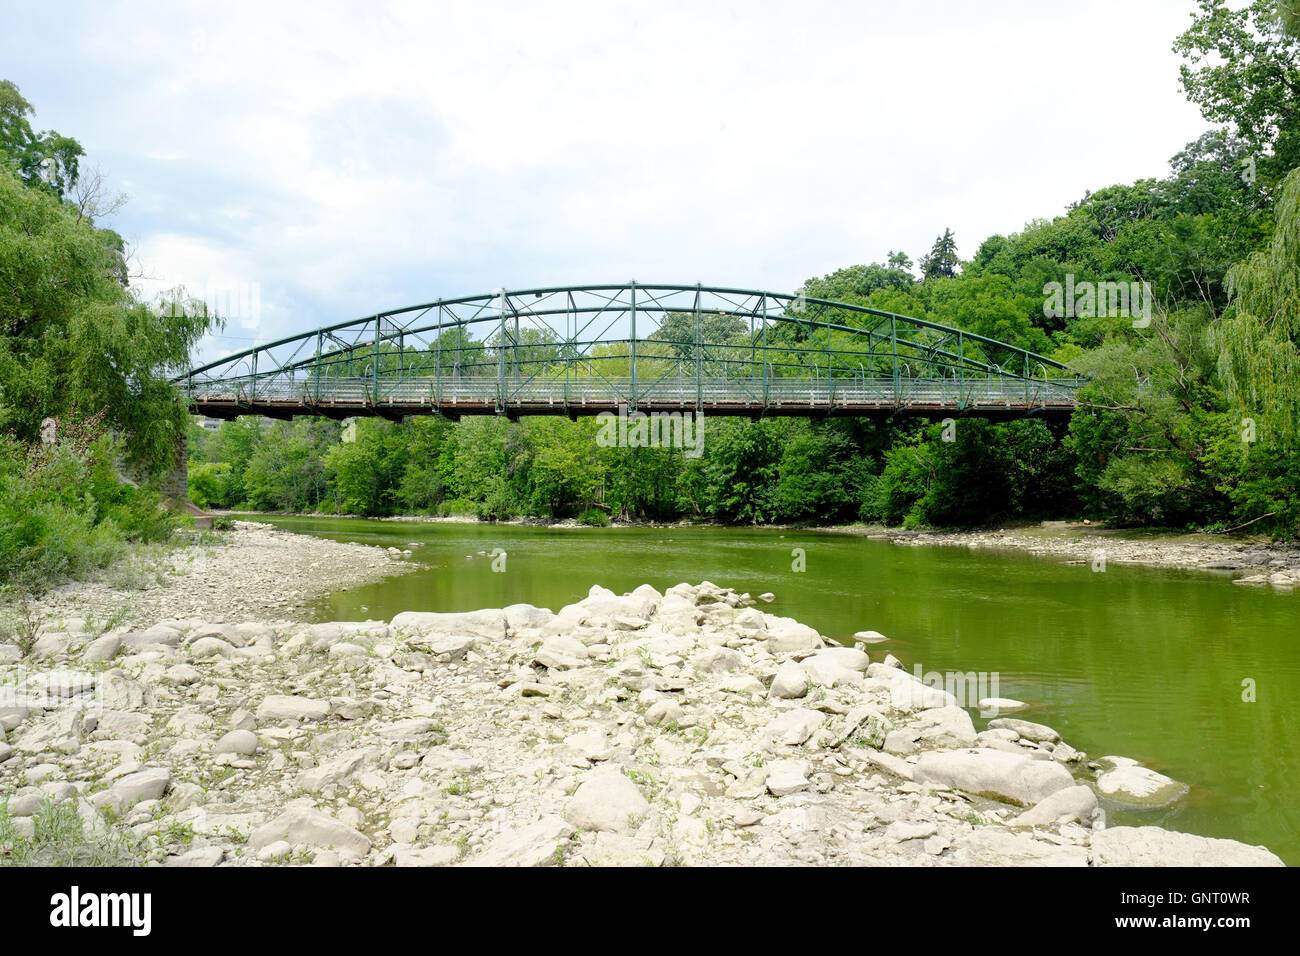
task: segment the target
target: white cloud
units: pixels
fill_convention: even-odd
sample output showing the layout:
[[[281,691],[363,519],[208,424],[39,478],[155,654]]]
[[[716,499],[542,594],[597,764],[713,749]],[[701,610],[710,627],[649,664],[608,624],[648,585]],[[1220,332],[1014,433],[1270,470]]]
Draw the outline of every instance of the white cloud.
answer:
[[[1016,230],[1033,217],[1055,215],[1087,189],[1165,172],[1166,159],[1206,126],[1178,90],[1172,40],[1187,24],[1191,3],[1111,0],[1070,4],[700,3],[637,4],[225,4],[219,9],[100,4],[25,14],[0,49],[44,125],[79,137],[134,197],[118,223],[163,285],[257,282],[262,290],[262,334],[272,337],[388,307],[499,287],[595,280],[685,280],[792,289],[807,277],[902,249],[917,257],[946,226],[954,229],[966,256],[990,233]],[[70,56],[81,65],[74,80],[65,73]]]

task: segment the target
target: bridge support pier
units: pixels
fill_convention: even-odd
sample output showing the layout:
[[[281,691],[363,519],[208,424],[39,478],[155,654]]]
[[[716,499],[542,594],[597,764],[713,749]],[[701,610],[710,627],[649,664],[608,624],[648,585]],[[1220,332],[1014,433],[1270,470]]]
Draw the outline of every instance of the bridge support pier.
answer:
[[[181,431],[171,466],[162,479],[160,490],[164,499],[173,510],[190,515],[194,520],[196,530],[210,530],[213,525],[213,518],[190,501],[188,497],[188,450],[186,433]]]

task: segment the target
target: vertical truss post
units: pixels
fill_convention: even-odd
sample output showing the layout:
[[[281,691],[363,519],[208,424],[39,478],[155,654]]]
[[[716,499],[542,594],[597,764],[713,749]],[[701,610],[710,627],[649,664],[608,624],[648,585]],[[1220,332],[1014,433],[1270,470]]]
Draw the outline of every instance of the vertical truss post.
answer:
[[[959,330],[957,335],[958,345],[957,351],[958,357],[957,365],[958,399],[957,403],[959,409],[965,409],[966,396],[964,388],[964,340],[963,333]]]
[[[503,412],[505,407],[505,359],[506,337],[506,322],[505,318],[506,296],[505,291],[502,287],[499,291],[500,298],[499,311],[498,376],[498,392],[497,409],[498,413]]]
[[[702,360],[703,350],[701,312],[701,301],[702,285],[698,283],[694,303],[694,338],[695,344],[694,355],[696,371],[697,411],[702,411],[703,407],[702,394]]]
[[[441,396],[442,346],[444,315],[444,308],[440,301],[438,307],[438,318],[435,336],[435,347],[436,359],[434,393],[434,405],[441,410]]]
[[[830,326],[829,305],[823,305],[823,314],[825,330],[824,354],[826,359],[828,394],[828,404],[833,401],[834,391],[834,386],[831,359],[831,333]]]
[[[892,369],[894,385],[894,408],[900,407],[900,383],[897,334],[897,317],[891,314],[890,320],[892,359]]]
[[[637,336],[636,322],[637,314],[636,284],[633,280],[630,284],[630,316],[631,334],[630,365],[631,379],[629,401],[629,410],[634,412],[637,408],[637,356],[636,352]]]
[[[763,406],[765,413],[769,406],[770,400],[770,390],[767,335],[769,322],[765,321],[767,317],[765,312],[762,333],[763,380]]]
[[[318,404],[320,400],[320,394],[322,371],[323,332],[318,331],[316,336],[317,340],[315,356],[315,361],[313,365],[314,380],[314,400]]]
[[[377,406],[379,395],[379,356],[380,316],[376,315],[373,346],[372,369],[372,394],[371,398],[372,404]]]

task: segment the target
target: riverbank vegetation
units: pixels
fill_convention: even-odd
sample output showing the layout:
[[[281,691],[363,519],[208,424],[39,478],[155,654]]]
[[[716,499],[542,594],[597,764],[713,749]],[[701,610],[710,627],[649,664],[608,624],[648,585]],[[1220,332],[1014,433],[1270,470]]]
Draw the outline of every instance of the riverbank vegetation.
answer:
[[[1167,176],[1098,188],[1054,218],[1034,220],[1017,233],[987,237],[963,262],[947,229],[917,264],[898,251],[885,262],[851,266],[803,284],[803,294],[910,315],[1006,341],[1067,363],[1092,379],[1068,427],[1031,419],[1000,424],[965,418],[952,427],[904,419],[895,422],[707,419],[701,457],[689,458],[681,449],[600,447],[592,420],[360,420],[348,427],[322,420],[228,422],[215,432],[190,429],[190,494],[200,506],[373,514],[416,513],[558,517],[701,518],[730,522],[851,522],[959,526],[1076,514],[1118,523],[1224,531],[1244,526],[1289,538],[1300,532],[1300,457],[1296,454],[1300,408],[1300,291],[1300,85],[1300,41],[1270,0],[1234,12],[1219,0],[1204,0],[1191,28],[1177,40],[1185,92],[1217,126],[1173,156]],[[1150,308],[1101,309],[1092,299],[1050,307],[1049,288],[1094,289],[1107,282],[1150,291]]]
[[[54,581],[107,565],[133,542],[164,540],[177,523],[163,508],[153,480],[171,460],[187,419],[167,373],[186,364],[192,347],[214,322],[204,311],[185,305],[162,311],[148,307],[131,291],[126,246],[118,234],[95,223],[122,201],[102,194],[102,175],[81,168],[84,151],[75,140],[53,132],[35,133],[30,124],[32,109],[12,82],[0,81],[0,591],[40,591]],[[119,478],[120,466],[143,479],[138,485]]]

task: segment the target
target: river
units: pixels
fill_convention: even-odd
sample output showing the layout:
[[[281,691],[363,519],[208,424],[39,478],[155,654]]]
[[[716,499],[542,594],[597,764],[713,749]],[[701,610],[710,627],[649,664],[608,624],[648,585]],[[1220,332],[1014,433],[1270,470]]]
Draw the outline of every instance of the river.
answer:
[[[352,519],[276,517],[263,519],[289,530],[342,540],[412,549],[425,570],[331,595],[310,609],[313,620],[387,619],[402,610],[456,611],[526,602],[558,610],[599,584],[621,593],[645,582],[658,588],[705,579],[755,594],[772,591],[777,599],[762,610],[796,618],[838,641],[870,628],[892,639],[867,648],[876,661],[891,651],[911,670],[997,673],[999,695],[1031,703],[1019,716],[1054,726],[1070,744],[1094,756],[1122,754],[1191,785],[1189,795],[1169,809],[1107,812],[1111,824],[1150,824],[1266,845],[1291,865],[1300,864],[1300,717],[1300,595],[1232,586],[1230,575],[1110,565],[1104,570],[1019,553],[947,547],[907,547],[851,535],[759,529],[540,528],[508,525],[392,522]],[[1244,700],[1249,683],[1253,682],[1255,701]]]

